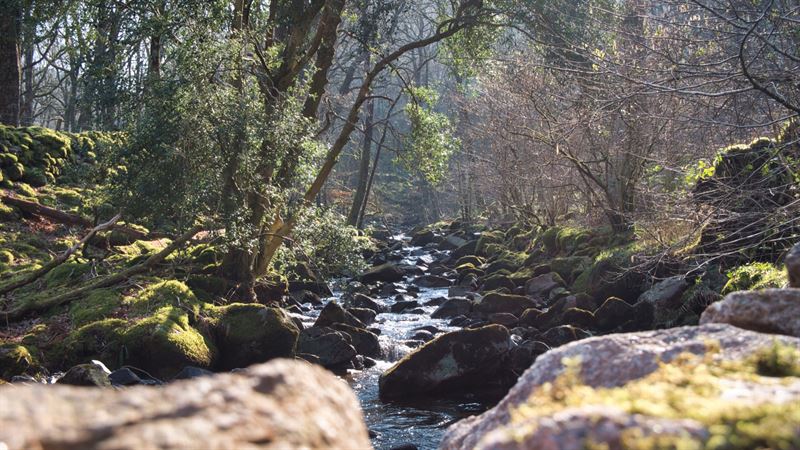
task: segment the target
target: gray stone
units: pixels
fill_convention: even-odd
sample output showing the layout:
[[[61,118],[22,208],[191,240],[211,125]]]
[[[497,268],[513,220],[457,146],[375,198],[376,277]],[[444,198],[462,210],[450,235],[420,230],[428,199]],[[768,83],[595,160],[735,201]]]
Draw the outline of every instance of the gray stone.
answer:
[[[767,289],[756,291],[740,291],[729,294],[721,301],[712,304],[703,312],[700,320],[700,324],[713,323],[727,323],[740,328],[756,331],[800,337],[800,289],[794,288],[787,289]]]
[[[94,448],[111,449],[245,448],[252,449],[303,448],[372,449],[356,396],[344,382],[323,369],[304,362],[285,360],[275,360],[232,374],[223,374],[175,382],[160,388],[137,386],[124,389],[91,389],[69,386],[0,386],[0,397],[3,405],[0,409],[0,446],[11,450],[56,448],[66,450]]]

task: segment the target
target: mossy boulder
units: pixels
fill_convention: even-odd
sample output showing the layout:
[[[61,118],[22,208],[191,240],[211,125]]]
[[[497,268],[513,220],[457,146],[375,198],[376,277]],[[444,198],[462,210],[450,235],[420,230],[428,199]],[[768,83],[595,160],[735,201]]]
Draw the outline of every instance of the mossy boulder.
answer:
[[[83,363],[95,359],[100,361],[111,367],[118,367],[124,364],[123,339],[128,322],[122,319],[105,319],[82,326],[71,332],[59,345],[55,346],[49,357],[57,367],[67,367]]]
[[[636,250],[630,246],[626,246],[605,251],[598,255],[594,262],[579,275],[572,284],[571,291],[577,293],[586,293],[601,301],[610,297],[618,297],[632,304],[636,302],[638,298],[645,290],[646,275],[633,268],[633,260]]]
[[[505,239],[505,235],[502,231],[496,230],[498,231],[486,231],[481,234],[475,245],[474,254],[480,256],[491,256],[495,254],[500,250],[505,248],[501,245]]]
[[[216,348],[211,340],[190,325],[188,314],[179,307],[167,306],[155,312],[152,316],[139,320],[126,330],[122,338],[122,344],[125,350],[125,363],[145,370],[158,377],[170,378],[186,366],[194,366],[202,368],[212,368],[216,354]]]
[[[0,343],[0,379],[9,380],[15,376],[26,374],[33,374],[39,370],[38,364],[33,356],[25,346],[13,343]]]
[[[229,370],[267,361],[274,358],[294,356],[299,330],[288,315],[280,308],[272,308],[257,304],[235,304],[215,308],[211,314],[213,322],[213,333],[219,352],[219,360],[218,367],[223,370]]]
[[[751,332],[726,325],[706,325],[646,332],[617,334],[584,340],[558,348],[538,357],[505,398],[494,409],[448,428],[441,447],[453,450],[501,448],[544,448],[556,441],[564,449],[604,448],[635,450],[650,449],[714,449],[796,448],[800,442],[800,410],[796,402],[800,383],[800,369],[796,362],[800,354],[800,339]]]

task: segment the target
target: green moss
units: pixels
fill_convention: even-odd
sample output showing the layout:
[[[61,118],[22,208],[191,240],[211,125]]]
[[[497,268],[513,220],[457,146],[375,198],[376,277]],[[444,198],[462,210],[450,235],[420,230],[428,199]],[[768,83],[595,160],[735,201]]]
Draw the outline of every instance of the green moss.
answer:
[[[0,378],[8,380],[17,375],[29,374],[37,370],[37,364],[34,358],[26,347],[22,345],[11,343],[0,343]]]
[[[14,263],[15,258],[13,254],[13,253],[7,250],[0,250],[0,263],[9,265]]]
[[[170,377],[187,365],[208,368],[212,366],[216,353],[216,348],[210,340],[190,325],[188,314],[180,308],[168,306],[158,310],[151,316],[138,321],[125,331],[122,341],[126,354],[126,363],[142,368],[159,377]]]
[[[70,309],[69,314],[74,325],[78,326],[103,319],[119,308],[122,302],[122,296],[118,293],[109,289],[99,289],[93,291],[83,299],[73,301],[70,305]]]
[[[125,299],[124,304],[131,307],[131,312],[139,316],[149,314],[166,306],[172,306],[185,309],[197,314],[202,303],[197,298],[190,288],[182,282],[175,280],[167,280],[148,286],[142,291]]]
[[[475,250],[475,253],[480,256],[491,256],[496,253],[500,249],[505,249],[501,244],[504,240],[505,236],[504,232],[497,230],[499,231],[486,231],[482,233],[477,242]]]
[[[70,260],[54,268],[43,277],[49,288],[50,287],[59,285],[78,280],[78,279],[91,271],[92,267],[91,263],[82,263],[74,260]]]
[[[535,390],[526,403],[512,411],[512,424],[507,431],[518,440],[535,431],[529,424],[535,423],[535,419],[552,415],[567,408],[598,407],[651,417],[681,420],[686,419],[695,421],[706,427],[709,437],[702,441],[694,440],[683,434],[645,437],[643,431],[633,427],[624,431],[620,449],[656,449],[679,448],[714,449],[797,448],[800,443],[797,431],[800,427],[800,411],[795,402],[772,403],[773,398],[764,398],[762,402],[725,393],[738,384],[754,383],[769,386],[798,381],[796,375],[777,379],[760,375],[757,363],[747,360],[724,364],[715,363],[711,357],[702,358],[685,353],[669,363],[661,363],[658,370],[644,377],[615,388],[593,388],[580,382],[580,360],[566,360],[567,370],[552,383],[547,383]]]
[[[589,294],[598,299],[604,300],[609,297],[618,297],[631,302],[636,300],[643,290],[644,275],[630,269],[634,264],[633,259],[636,254],[647,253],[637,243],[631,244],[606,250],[600,253],[588,267],[576,277],[570,288],[572,292]]]
[[[794,347],[780,343],[777,339],[771,347],[764,348],[754,354],[752,358],[752,363],[755,367],[758,374],[770,377],[800,377],[800,350]]]
[[[16,222],[19,218],[17,211],[13,208],[1,202],[0,203],[0,222]]]
[[[770,288],[779,288],[784,286],[787,282],[787,276],[785,271],[769,263],[754,263],[738,267],[727,273],[729,280],[725,285],[722,290],[723,295],[733,292],[743,290],[754,290]]]
[[[14,191],[22,196],[34,198],[37,196],[37,191],[28,184],[21,182],[19,182],[14,184]]]
[[[579,249],[580,246],[590,240],[592,236],[587,230],[571,227],[564,227],[558,231],[557,237],[558,251],[564,254],[570,254]]]
[[[128,323],[121,319],[106,319],[85,325],[73,331],[57,346],[53,350],[49,359],[58,362],[59,367],[67,367],[96,359],[101,361],[110,367],[118,367],[124,363],[123,336]]]
[[[569,256],[571,257],[555,258],[549,261],[549,265],[552,271],[558,273],[562,278],[568,282],[572,281],[574,278],[573,274],[577,271],[579,275],[590,266],[592,262],[591,258],[580,256]]]

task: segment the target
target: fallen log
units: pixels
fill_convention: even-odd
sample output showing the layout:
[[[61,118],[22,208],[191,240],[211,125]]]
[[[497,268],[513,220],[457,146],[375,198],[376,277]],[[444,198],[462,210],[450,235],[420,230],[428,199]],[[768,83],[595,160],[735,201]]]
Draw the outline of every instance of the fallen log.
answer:
[[[45,217],[59,223],[81,227],[89,229],[93,228],[96,224],[91,219],[78,215],[70,213],[46,206],[33,201],[25,200],[7,193],[1,193],[0,200],[6,204],[12,206],[29,215],[41,217]],[[136,240],[147,240],[166,236],[145,233],[141,231],[124,225],[114,224],[111,229],[125,234]]]
[[[168,256],[189,241],[199,232],[205,228],[199,224],[177,238],[170,244],[158,253],[152,255],[142,263],[119,272],[99,279],[86,285],[68,292],[48,298],[39,302],[32,302],[23,304],[3,312],[7,323],[18,321],[32,314],[43,311],[56,306],[68,304],[72,301],[87,294],[92,290],[109,287],[125,281],[134,276],[149,271],[159,264]]]
[[[0,288],[0,295],[3,295],[21,287],[29,284],[33,282],[46,274],[56,267],[63,263],[75,252],[82,247],[99,232],[110,228],[122,217],[119,213],[109,221],[95,227],[77,243],[56,257],[40,268],[33,271],[25,277],[1,287]]]

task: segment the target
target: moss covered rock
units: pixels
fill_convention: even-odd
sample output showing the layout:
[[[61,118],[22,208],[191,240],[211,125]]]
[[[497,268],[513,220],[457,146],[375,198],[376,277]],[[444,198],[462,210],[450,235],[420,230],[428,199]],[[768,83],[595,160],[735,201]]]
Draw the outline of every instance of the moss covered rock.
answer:
[[[166,306],[151,316],[137,321],[127,329],[122,337],[122,344],[125,350],[125,363],[145,370],[158,377],[169,378],[177,373],[185,366],[194,366],[202,368],[212,368],[216,354],[216,348],[211,340],[190,325],[187,313],[178,307]]]
[[[218,365],[220,369],[227,370],[243,367],[280,357],[293,357],[300,332],[289,316],[280,308],[270,308],[257,304],[232,304],[227,306],[217,308],[212,312],[214,335],[220,355]]]
[[[0,343],[0,379],[9,380],[14,376],[26,374],[33,374],[39,370],[36,360],[25,346],[13,343]]]
[[[754,333],[726,325],[707,325],[699,327],[684,327],[661,331],[610,335],[569,344],[541,355],[503,400],[492,410],[454,425],[447,431],[440,448],[451,450],[502,448],[546,448],[554,443],[561,449],[611,448],[624,449],[715,449],[796,448],[800,442],[800,410],[796,407],[800,392],[800,369],[794,362],[800,355],[800,339]]]

